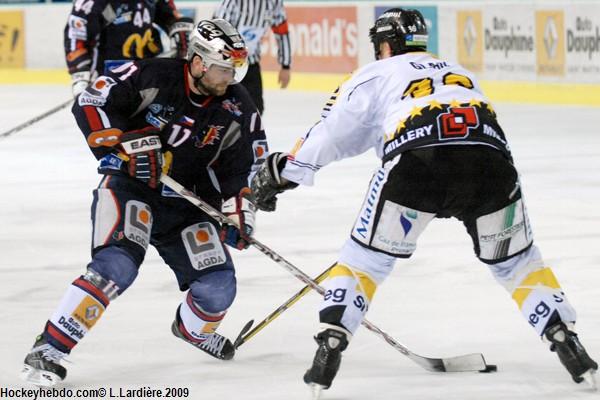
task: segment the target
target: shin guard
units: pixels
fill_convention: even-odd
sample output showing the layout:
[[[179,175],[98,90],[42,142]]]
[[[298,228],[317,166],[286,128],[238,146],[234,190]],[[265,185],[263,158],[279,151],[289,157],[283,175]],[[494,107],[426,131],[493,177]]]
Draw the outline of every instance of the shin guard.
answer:
[[[185,301],[181,304],[178,310],[179,331],[190,341],[197,343],[201,343],[207,340],[216,330],[224,318],[226,311],[218,313],[209,313],[205,311],[193,301],[192,292],[188,291]]]
[[[320,322],[325,324],[329,324],[341,327],[354,334],[364,317],[377,287],[375,280],[363,272],[358,272],[343,264],[338,263],[330,272],[327,279],[324,284],[325,292],[324,298],[319,310]]]
[[[536,331],[541,336],[544,332],[550,319],[554,314],[558,314],[560,320],[566,323],[573,323],[576,319],[576,313],[566,297],[552,271],[549,267],[543,267],[529,272],[514,289],[512,292],[512,296],[524,316],[528,322]]]
[[[77,279],[70,285],[54,313],[46,325],[43,335],[52,345],[67,354],[87,333],[93,327],[103,314],[109,303],[117,297],[118,287],[112,282],[107,281],[91,269],[86,274]]]

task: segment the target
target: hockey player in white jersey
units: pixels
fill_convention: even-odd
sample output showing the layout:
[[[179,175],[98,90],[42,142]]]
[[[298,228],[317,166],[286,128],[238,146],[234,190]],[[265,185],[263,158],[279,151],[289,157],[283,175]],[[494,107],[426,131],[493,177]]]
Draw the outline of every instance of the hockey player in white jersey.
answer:
[[[315,173],[328,163],[375,149],[383,164],[374,174],[349,239],[342,248],[337,262],[324,285],[326,292],[319,309],[320,327],[315,339],[318,347],[313,363],[304,376],[305,383],[318,388],[329,388],[340,366],[341,356],[364,317],[378,285],[389,275],[397,258],[409,258],[415,250],[418,237],[432,219],[454,217],[462,221],[473,241],[476,256],[487,265],[495,278],[510,294],[528,323],[558,357],[576,383],[588,378],[592,382],[598,366],[588,355],[574,330],[576,314],[551,270],[533,243],[532,232],[509,146],[492,107],[472,74],[460,66],[434,57],[426,52],[427,30],[423,17],[418,11],[395,8],[387,11],[378,18],[370,32],[377,60],[359,69],[336,92],[324,110],[321,118],[300,141],[291,154],[275,153],[270,155],[252,182],[258,208],[267,211],[274,211],[278,194],[299,184],[312,185]]]

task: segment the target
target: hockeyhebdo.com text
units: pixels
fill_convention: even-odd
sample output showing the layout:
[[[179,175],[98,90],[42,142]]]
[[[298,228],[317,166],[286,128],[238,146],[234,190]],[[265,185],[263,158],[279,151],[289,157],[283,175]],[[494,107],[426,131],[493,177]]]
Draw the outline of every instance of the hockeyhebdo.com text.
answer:
[[[183,399],[191,397],[189,388],[174,387],[154,388],[147,386],[143,387],[135,388],[104,387],[87,389],[83,388],[18,388],[0,387],[0,399],[30,399],[34,400],[41,399],[160,399]]]

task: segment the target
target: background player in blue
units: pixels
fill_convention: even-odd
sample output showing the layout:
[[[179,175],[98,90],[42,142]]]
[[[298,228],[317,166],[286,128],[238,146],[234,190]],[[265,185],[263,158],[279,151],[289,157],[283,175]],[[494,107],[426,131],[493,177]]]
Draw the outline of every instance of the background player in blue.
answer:
[[[242,38],[230,24],[223,20],[203,20],[192,33],[187,60],[157,58],[128,63],[99,78],[78,97],[73,112],[92,152],[99,161],[99,171],[103,176],[94,196],[92,207],[93,232],[92,257],[86,272],[72,283],[25,360],[22,378],[37,385],[50,386],[64,379],[67,371],[59,362],[91,329],[109,305],[134,282],[148,246],[153,245],[175,274],[180,289],[187,292],[178,308],[171,328],[174,335],[217,358],[230,360],[235,352],[229,340],[215,332],[236,295],[236,277],[231,257],[223,242],[240,250],[246,248],[254,229],[254,208],[248,187],[249,181],[267,155],[267,144],[259,113],[243,86],[238,84],[247,70],[247,52]],[[240,224],[240,230],[232,226],[219,226],[208,216],[159,182],[160,173],[168,174]]]
[[[155,56],[164,51],[155,25],[166,31],[176,47],[176,57],[183,58],[187,55],[187,37],[194,27],[193,19],[183,16],[177,11],[173,0],[153,0],[149,1],[135,0],[75,0],[64,31],[64,44],[67,67],[72,79],[72,89],[74,97],[82,92],[93,79],[104,73],[105,61],[138,60]]]
[[[416,249],[418,238],[434,218],[456,218],[462,222],[472,239],[476,256],[487,265],[495,278],[510,294],[530,326],[555,352],[576,383],[588,379],[593,386],[597,364],[587,353],[574,330],[576,314],[556,278],[534,243],[518,176],[506,138],[494,111],[473,74],[457,64],[436,58],[425,51],[428,37],[424,19],[417,10],[389,9],[379,17],[370,32],[377,60],[359,69],[343,84],[323,111],[322,117],[301,140],[292,154],[272,153],[255,176],[253,188],[257,206],[268,211],[274,209],[277,194],[301,184],[311,185],[317,171],[331,162],[359,154],[373,147],[383,162],[373,176],[354,227],[324,285],[326,292],[319,309],[320,328],[315,338],[319,345],[312,364],[303,380],[317,391],[329,388],[340,366],[341,357],[368,310],[376,289],[392,271],[397,258],[409,258]],[[425,284],[422,295],[430,295]]]

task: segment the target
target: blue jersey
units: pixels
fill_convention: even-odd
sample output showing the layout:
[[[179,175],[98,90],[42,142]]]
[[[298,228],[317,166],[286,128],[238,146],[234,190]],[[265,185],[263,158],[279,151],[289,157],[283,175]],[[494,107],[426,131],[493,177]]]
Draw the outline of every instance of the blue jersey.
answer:
[[[168,171],[163,171],[214,205],[220,205],[221,199],[236,195],[245,187],[249,186],[249,181],[269,152],[260,116],[244,87],[238,84],[230,85],[223,96],[198,96],[189,90],[187,61],[157,58],[128,63],[111,71],[108,75],[99,77],[77,99],[73,107],[73,113],[95,156],[100,162],[99,171],[104,174],[116,174],[127,176],[125,161],[118,157],[119,147],[98,146],[95,138],[113,130],[126,131],[146,129],[158,130]],[[174,195],[164,188],[158,187],[165,196]]]
[[[102,73],[105,60],[138,60],[154,56],[163,51],[159,36],[153,26],[155,24],[168,32],[173,23],[181,18],[172,0],[75,0],[64,31],[64,45],[67,65],[70,74],[85,71]]]

